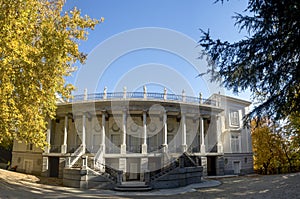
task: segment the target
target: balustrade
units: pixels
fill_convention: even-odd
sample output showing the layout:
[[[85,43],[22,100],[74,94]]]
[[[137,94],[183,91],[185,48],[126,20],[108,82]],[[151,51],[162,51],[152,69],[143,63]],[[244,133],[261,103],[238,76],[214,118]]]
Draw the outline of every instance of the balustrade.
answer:
[[[142,98],[150,99],[163,100],[174,101],[190,103],[195,104],[202,104],[214,106],[218,106],[219,105],[216,100],[208,99],[203,99],[201,94],[199,97],[187,96],[164,93],[146,92],[148,93],[142,92],[112,92],[106,93],[93,93],[85,95],[84,94],[72,96],[74,97],[68,101],[71,102],[81,102],[86,100],[89,101],[101,100],[112,99],[144,99]]]

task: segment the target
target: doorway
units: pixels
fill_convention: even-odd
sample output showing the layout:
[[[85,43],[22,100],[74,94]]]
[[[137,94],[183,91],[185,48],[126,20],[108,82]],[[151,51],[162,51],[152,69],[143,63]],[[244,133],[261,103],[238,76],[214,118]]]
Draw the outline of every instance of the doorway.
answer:
[[[128,158],[127,161],[127,179],[125,180],[130,181],[136,181],[140,180],[140,159],[138,158]]]
[[[238,175],[239,173],[240,175],[240,162],[238,161],[234,161],[233,164],[234,170],[234,174]]]
[[[31,174],[33,169],[33,160],[29,160],[25,159],[24,162],[24,167],[25,173],[27,173]]]
[[[52,177],[58,177],[59,173],[59,157],[49,157],[49,176]]]
[[[207,159],[207,175],[210,176],[216,176],[216,157],[214,156],[208,156]]]

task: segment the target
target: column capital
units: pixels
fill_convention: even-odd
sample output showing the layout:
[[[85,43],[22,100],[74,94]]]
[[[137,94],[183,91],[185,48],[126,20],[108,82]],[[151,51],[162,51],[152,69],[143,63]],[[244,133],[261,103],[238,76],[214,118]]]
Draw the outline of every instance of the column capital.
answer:
[[[187,113],[187,111],[185,110],[181,110],[180,115],[186,115]]]
[[[104,115],[106,119],[108,116],[107,110],[101,110],[100,113],[101,111],[101,116]]]

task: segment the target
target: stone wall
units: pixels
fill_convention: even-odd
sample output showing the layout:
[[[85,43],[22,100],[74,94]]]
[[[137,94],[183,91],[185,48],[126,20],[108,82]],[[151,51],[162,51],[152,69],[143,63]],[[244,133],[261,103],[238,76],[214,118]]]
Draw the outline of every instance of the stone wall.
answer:
[[[110,181],[109,179],[105,177],[105,174],[98,175],[92,171],[90,170],[70,169],[64,169],[63,180],[63,185],[68,187],[72,187],[85,189],[98,188],[106,189],[110,189],[114,187],[114,182]]]
[[[12,152],[12,158],[11,167],[13,167],[17,166],[17,167],[16,171],[24,173],[27,173],[37,175],[41,175],[43,162],[42,159],[42,154],[37,152]]]
[[[158,189],[165,188],[174,188],[184,186],[195,183],[200,183],[202,179],[202,174],[203,170],[202,166],[199,166],[195,167],[191,167],[177,168],[166,174],[162,176],[157,179],[150,182],[150,186],[153,188],[160,188]]]
[[[224,171],[225,175],[229,175],[236,174],[234,170],[234,164],[235,162],[239,164],[240,168],[240,172],[238,174],[240,175],[249,174],[254,172],[253,167],[253,154],[251,153],[238,153],[236,154],[224,154]]]

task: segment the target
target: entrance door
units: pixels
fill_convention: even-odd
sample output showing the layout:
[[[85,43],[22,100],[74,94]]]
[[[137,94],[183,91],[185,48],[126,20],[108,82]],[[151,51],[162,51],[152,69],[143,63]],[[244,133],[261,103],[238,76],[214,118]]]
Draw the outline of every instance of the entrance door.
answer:
[[[129,175],[129,180],[137,180],[138,178],[138,164],[136,163],[130,163],[129,165],[130,169],[129,167],[130,174]]]
[[[207,159],[207,170],[208,176],[215,176],[216,174],[216,157],[212,156],[208,156]]]
[[[59,157],[49,157],[49,172],[50,170],[49,174],[51,174],[48,176],[53,177],[58,177],[59,171]]]
[[[240,163],[241,162],[237,161],[236,162],[235,161],[233,165],[234,167],[234,174],[239,174],[240,172]]]
[[[24,167],[25,173],[32,173],[33,167],[33,161],[31,160],[24,160]]]

